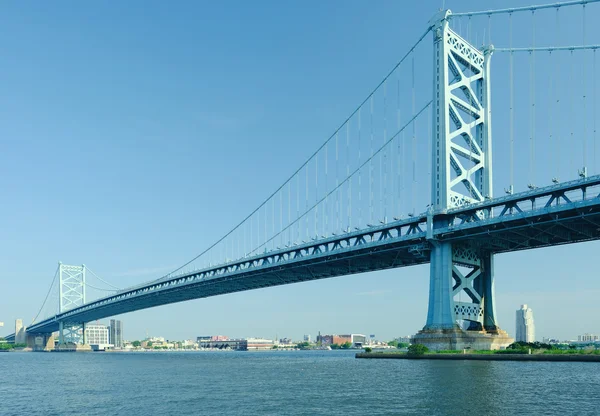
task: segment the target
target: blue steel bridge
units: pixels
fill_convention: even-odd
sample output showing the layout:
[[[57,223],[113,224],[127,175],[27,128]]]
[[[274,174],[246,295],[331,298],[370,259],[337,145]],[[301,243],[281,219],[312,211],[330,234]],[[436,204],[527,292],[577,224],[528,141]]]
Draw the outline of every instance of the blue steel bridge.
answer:
[[[325,278],[430,263],[429,309],[424,331],[436,335],[476,332],[498,335],[501,331],[495,315],[493,256],[500,253],[590,241],[600,239],[600,176],[596,164],[597,77],[596,52],[600,47],[600,32],[586,30],[586,21],[600,19],[600,3],[590,0],[506,9],[459,13],[437,12],[415,44],[324,144],[254,211],[201,254],[167,276],[126,289],[110,288],[110,294],[90,301],[86,293],[86,267],[59,265],[58,274],[59,308],[26,328],[27,335],[40,335],[60,331],[60,342],[86,342],[79,336],[86,322],[147,308],[194,299]],[[573,16],[583,22],[580,39],[560,35],[560,20],[569,21]],[[516,25],[533,33],[512,35]],[[492,164],[502,180],[492,182]],[[497,20],[493,43],[491,37],[493,19]],[[492,104],[495,123],[492,129]]]

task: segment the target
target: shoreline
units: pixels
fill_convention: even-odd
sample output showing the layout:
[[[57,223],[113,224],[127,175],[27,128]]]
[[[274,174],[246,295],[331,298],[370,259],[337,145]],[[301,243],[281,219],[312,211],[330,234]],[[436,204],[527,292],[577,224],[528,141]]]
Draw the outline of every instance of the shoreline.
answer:
[[[584,354],[443,354],[428,354],[413,356],[403,353],[357,353],[355,358],[363,359],[397,359],[420,360],[472,360],[495,361],[542,361],[565,362],[600,362],[600,355]]]

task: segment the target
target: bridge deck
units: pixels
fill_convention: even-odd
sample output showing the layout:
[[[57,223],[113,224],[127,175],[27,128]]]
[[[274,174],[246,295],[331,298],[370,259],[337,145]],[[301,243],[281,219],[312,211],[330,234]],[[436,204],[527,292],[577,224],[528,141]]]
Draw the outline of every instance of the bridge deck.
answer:
[[[431,241],[449,241],[468,244],[481,251],[498,253],[600,239],[600,175],[580,180],[495,199],[446,212],[415,217],[271,252],[207,269],[159,280],[127,289],[37,323],[28,328],[29,333],[58,331],[58,322],[85,322],[160,305],[242,291],[371,271],[415,265],[429,262]]]

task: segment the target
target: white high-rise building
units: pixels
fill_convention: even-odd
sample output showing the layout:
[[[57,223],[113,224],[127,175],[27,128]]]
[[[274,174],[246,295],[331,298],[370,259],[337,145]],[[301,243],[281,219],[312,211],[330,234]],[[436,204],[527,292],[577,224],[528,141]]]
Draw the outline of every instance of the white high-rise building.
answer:
[[[535,342],[535,329],[532,309],[525,304],[520,307],[520,309],[516,311],[516,341],[529,342]]]
[[[86,343],[90,345],[105,345],[109,344],[108,328],[106,326],[97,324],[86,324],[85,331]]]

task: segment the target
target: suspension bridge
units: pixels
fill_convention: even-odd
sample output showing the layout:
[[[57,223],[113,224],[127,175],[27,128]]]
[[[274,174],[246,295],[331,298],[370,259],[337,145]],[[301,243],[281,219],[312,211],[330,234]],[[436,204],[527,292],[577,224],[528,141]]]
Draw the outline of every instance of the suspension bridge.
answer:
[[[494,255],[503,253],[600,239],[600,177],[597,164],[597,77],[596,55],[600,45],[600,29],[586,22],[600,18],[599,0],[579,0],[525,7],[457,13],[445,9],[436,13],[397,64],[322,145],[250,214],[199,255],[167,275],[141,285],[120,289],[94,275],[110,294],[92,300],[87,294],[89,268],[59,264],[46,300],[31,325],[7,338],[48,346],[54,332],[59,331],[59,344],[86,343],[83,335],[86,322],[133,311],[188,300],[304,281],[430,263],[429,307],[425,325],[414,339],[435,349],[498,348],[512,341],[496,320],[494,289]],[[58,309],[48,298],[58,293]],[[42,313],[49,304],[53,312]]]

